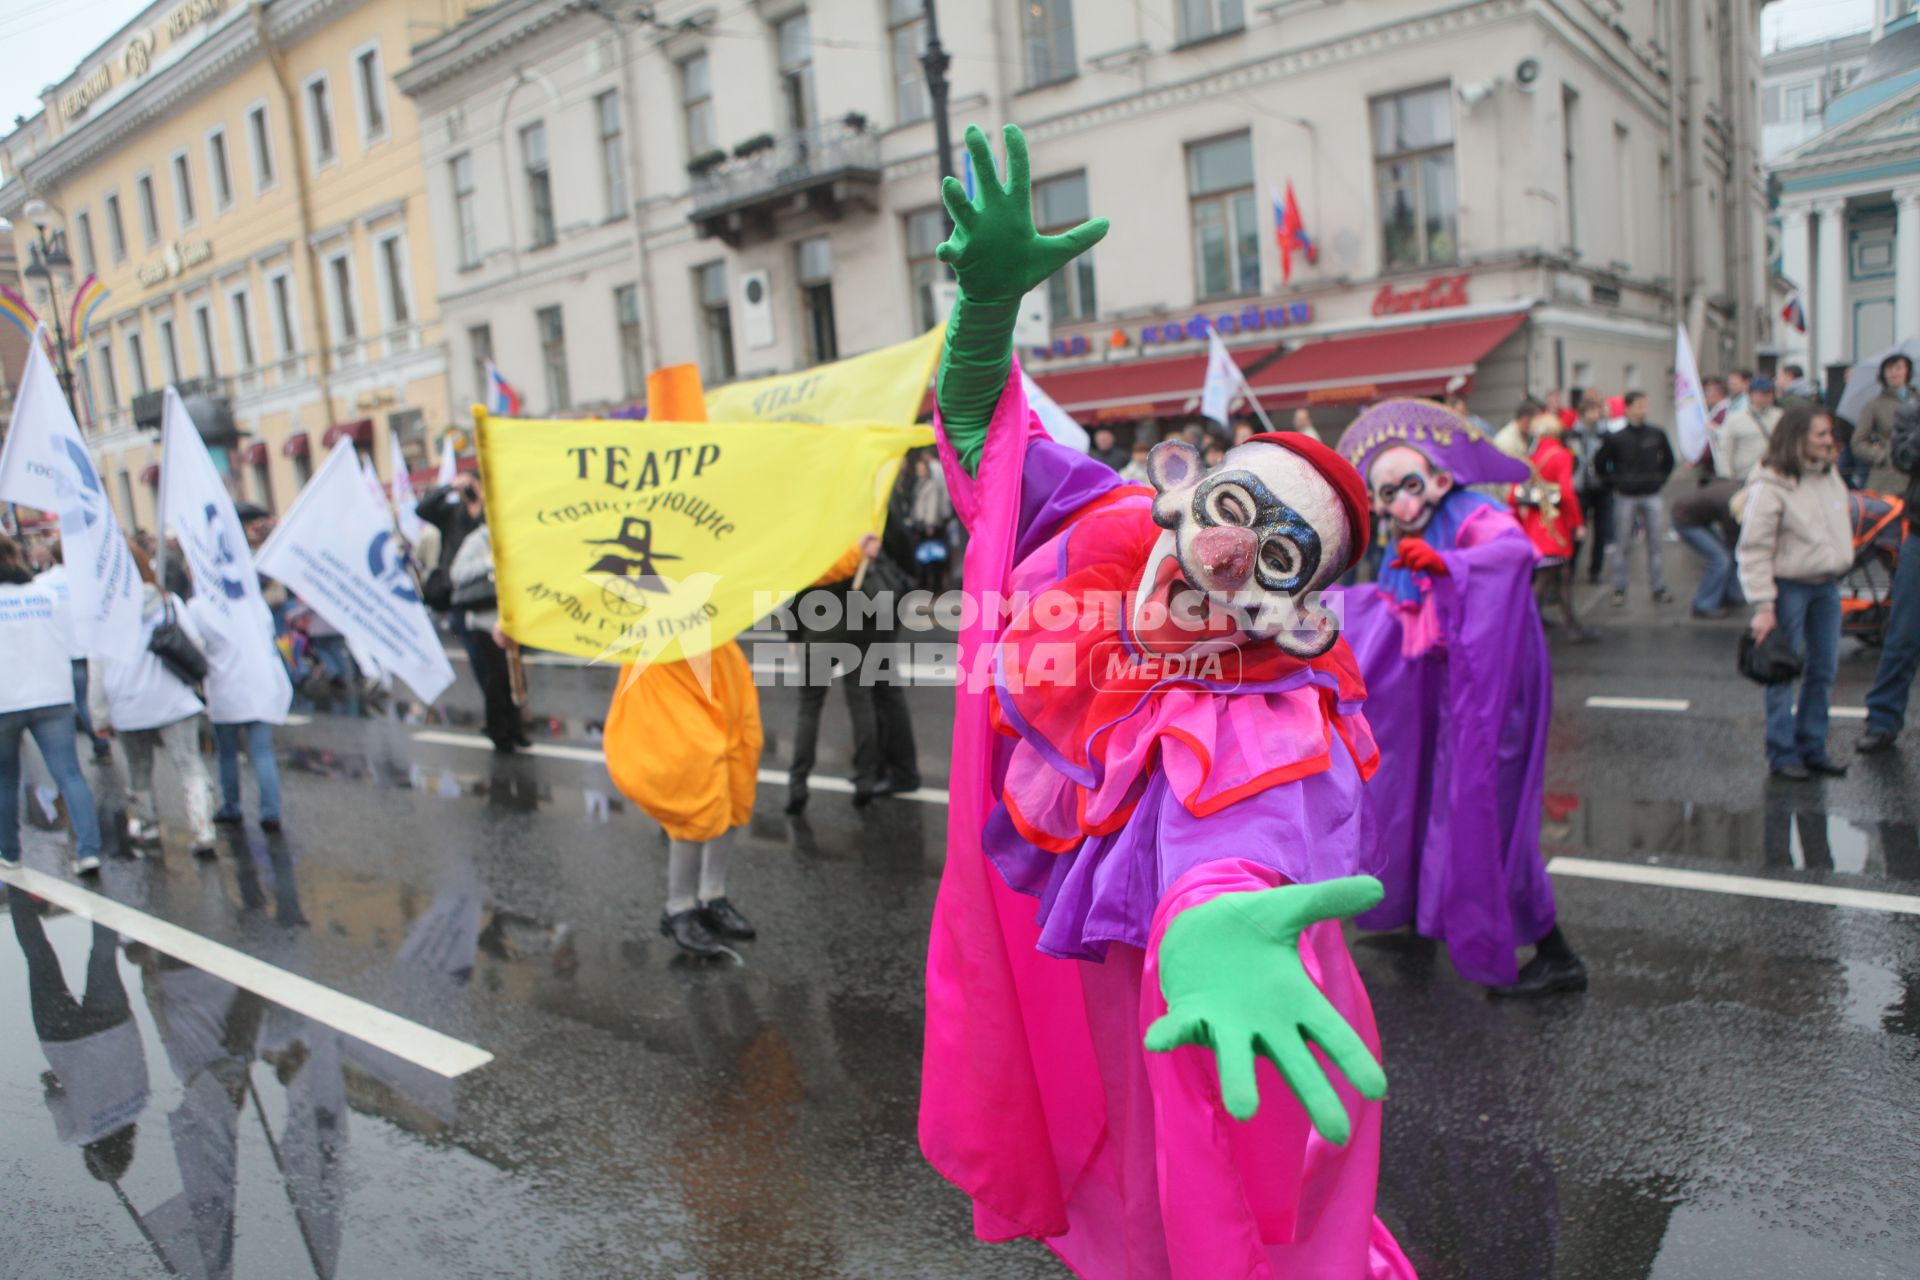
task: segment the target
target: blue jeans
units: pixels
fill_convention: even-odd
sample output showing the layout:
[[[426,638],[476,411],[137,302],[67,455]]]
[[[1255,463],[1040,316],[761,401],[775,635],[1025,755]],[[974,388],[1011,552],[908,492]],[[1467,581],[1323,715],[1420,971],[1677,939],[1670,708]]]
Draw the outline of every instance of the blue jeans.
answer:
[[[1903,727],[1907,702],[1920,660],[1920,526],[1911,526],[1902,543],[1884,633],[1883,646],[1872,688],[1866,699],[1869,730],[1896,736]]]
[[[87,735],[96,756],[105,757],[110,751],[108,740],[95,733],[91,721],[88,694],[88,661],[83,658],[71,660],[75,699],[74,704],[78,726]]]
[[[243,740],[260,791],[260,818],[278,820],[281,815],[280,780],[273,748],[272,726],[264,722],[251,722],[214,725],[222,803],[216,815],[217,819],[237,819],[242,813],[239,755]]]
[[[67,704],[0,713],[0,858],[16,863],[21,855],[18,806],[20,791],[21,757],[20,747],[22,734],[30,730],[67,809],[77,857],[98,857],[101,851],[101,836],[94,800],[81,769],[75,749],[74,707]]]
[[[1837,669],[1842,616],[1838,580],[1819,582],[1777,580],[1776,622],[1794,652],[1806,662],[1800,680],[1765,688],[1767,758],[1771,767],[1828,760],[1827,742],[1831,688]]]
[[[1703,559],[1706,567],[1692,603],[1694,611],[1708,611],[1736,603],[1741,599],[1733,554],[1718,531],[1712,527],[1675,526],[1681,540]]]

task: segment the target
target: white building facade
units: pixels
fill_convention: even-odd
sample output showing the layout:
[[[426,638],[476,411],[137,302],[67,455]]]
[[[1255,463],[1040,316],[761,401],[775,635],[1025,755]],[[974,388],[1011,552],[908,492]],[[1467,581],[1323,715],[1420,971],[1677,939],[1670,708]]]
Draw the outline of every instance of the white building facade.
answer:
[[[1490,419],[1545,388],[1644,389],[1668,406],[1674,322],[1688,320],[1705,368],[1749,361],[1766,330],[1765,202],[1760,169],[1756,0],[1481,0],[1477,2],[1150,0],[1129,7],[1082,0],[949,0],[939,14],[950,70],[955,149],[964,124],[1019,123],[1031,142],[1037,221],[1047,231],[1102,214],[1114,222],[1106,242],[1048,287],[1052,329],[1021,357],[1066,407],[1088,421],[1147,422],[1189,413],[1209,330],[1221,331],[1272,414],[1305,405],[1331,431],[1368,399],[1461,386]],[[647,368],[695,360],[710,382],[788,370],[902,340],[940,322],[938,173],[921,53],[926,33],[920,0],[761,0],[725,9],[668,0],[635,21],[571,0],[507,0],[417,49],[396,82],[417,103],[455,393],[479,395],[481,361],[491,356],[536,413],[603,412],[636,400]],[[1282,271],[1276,208],[1290,184],[1316,253]]]

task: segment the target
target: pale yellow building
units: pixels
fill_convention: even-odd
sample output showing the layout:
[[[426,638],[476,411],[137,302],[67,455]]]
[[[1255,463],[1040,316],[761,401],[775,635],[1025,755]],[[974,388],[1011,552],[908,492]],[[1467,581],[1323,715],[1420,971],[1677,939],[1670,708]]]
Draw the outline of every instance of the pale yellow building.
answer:
[[[32,236],[23,214],[32,199],[44,201],[73,266],[55,274],[63,320],[76,285],[95,272],[110,291],[72,350],[79,410],[122,518],[142,528],[154,526],[160,392],[169,381],[181,386],[236,495],[282,513],[331,444],[352,438],[389,474],[388,437],[396,436],[415,468],[426,464],[431,442],[453,420],[415,108],[390,82],[414,44],[455,23],[472,5],[465,0],[158,0],[42,93],[43,109],[0,141],[0,213]],[[46,319],[44,280],[28,292]]]

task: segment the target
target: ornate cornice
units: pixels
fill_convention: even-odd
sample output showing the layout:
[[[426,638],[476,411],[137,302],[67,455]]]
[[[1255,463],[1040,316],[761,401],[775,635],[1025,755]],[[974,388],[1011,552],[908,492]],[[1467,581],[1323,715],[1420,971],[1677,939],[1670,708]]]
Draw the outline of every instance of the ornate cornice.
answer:
[[[414,50],[413,60],[393,76],[401,93],[415,98],[518,44],[524,42],[578,12],[589,12],[593,7],[589,0],[509,0],[472,16],[443,35]]]

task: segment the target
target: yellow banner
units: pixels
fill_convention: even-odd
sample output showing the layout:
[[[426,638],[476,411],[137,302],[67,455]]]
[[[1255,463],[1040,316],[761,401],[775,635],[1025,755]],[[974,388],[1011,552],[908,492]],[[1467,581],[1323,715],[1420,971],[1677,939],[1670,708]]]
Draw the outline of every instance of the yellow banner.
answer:
[[[798,373],[733,384],[713,390],[705,397],[709,419],[715,422],[796,422],[837,424],[866,422],[913,423],[918,419],[945,334],[937,328],[915,339]]]
[[[496,418],[475,410],[503,630],[523,645],[610,661],[641,664],[694,657],[730,640],[776,603],[810,586],[863,535],[883,527],[889,493],[906,450],[933,442],[930,428],[851,421],[828,425],[739,421],[692,424],[596,420],[570,421]]]

